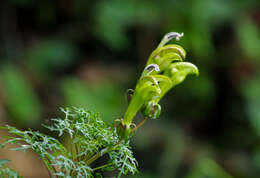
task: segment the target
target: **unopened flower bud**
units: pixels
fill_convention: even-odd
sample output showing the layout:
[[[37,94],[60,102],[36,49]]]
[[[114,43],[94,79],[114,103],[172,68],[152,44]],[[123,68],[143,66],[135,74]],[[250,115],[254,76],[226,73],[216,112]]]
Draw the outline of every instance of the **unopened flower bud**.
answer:
[[[155,103],[151,101],[147,103],[147,106],[146,104],[143,110],[143,112],[142,112],[145,117],[148,117],[152,119],[156,119],[160,117],[159,116],[161,112],[161,106],[157,103]]]
[[[127,97],[127,98],[128,104],[132,98],[133,94],[134,94],[134,90],[132,89],[128,89],[126,93]]]

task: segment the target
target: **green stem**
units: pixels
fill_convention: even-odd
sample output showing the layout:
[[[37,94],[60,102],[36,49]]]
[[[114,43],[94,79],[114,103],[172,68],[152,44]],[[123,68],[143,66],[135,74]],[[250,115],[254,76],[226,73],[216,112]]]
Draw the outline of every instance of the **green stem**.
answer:
[[[48,172],[49,177],[51,178],[52,176],[51,172],[50,172],[49,168],[46,164],[44,160],[44,165]]]
[[[98,152],[85,162],[87,163],[85,164],[89,165],[96,160],[101,157],[101,151]],[[116,144],[109,149],[103,153],[103,155],[111,151],[117,147],[123,140],[124,139],[120,139]]]
[[[44,161],[44,164],[46,168],[47,168],[50,178],[52,177],[52,175],[49,169],[49,166],[51,167],[56,174],[57,172],[56,168],[52,165],[52,163],[51,163],[50,159],[48,157],[46,157],[46,160],[47,160],[48,164]],[[56,175],[55,177],[57,177]],[[48,166],[48,165],[50,165]]]
[[[109,163],[95,168],[92,170],[95,171],[99,169],[101,169],[108,166],[113,164],[114,163]]]
[[[133,96],[128,107],[127,108],[127,109],[123,118],[123,124],[125,125],[129,125],[131,124],[134,117],[138,111],[142,106],[143,105],[143,101],[142,100],[140,95],[139,97],[139,93],[140,92],[136,91]]]
[[[96,160],[101,157],[101,151],[98,152],[86,161],[86,164],[89,165]],[[132,133],[142,126],[146,121],[148,118],[149,117],[145,117],[135,128],[131,130],[131,134]],[[124,139],[120,139],[116,144],[109,149],[107,151],[103,152],[103,155],[109,152],[114,150],[123,140]]]
[[[133,129],[132,129],[131,133],[135,132],[139,127],[140,127],[147,121],[148,117],[146,117]]]
[[[76,157],[77,161],[79,161],[79,157],[78,156],[79,152],[77,144],[75,145],[76,153]]]

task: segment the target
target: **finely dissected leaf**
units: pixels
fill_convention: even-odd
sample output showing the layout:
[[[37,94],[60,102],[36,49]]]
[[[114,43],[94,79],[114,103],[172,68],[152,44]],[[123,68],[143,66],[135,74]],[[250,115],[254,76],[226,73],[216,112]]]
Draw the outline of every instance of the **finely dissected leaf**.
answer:
[[[7,163],[11,161],[7,159],[1,159],[0,162],[0,166],[2,166],[2,165]]]
[[[61,108],[61,110],[65,115],[64,119],[58,118],[51,119],[52,124],[44,127],[48,128],[50,131],[57,132],[59,136],[64,136],[70,140],[70,144],[65,146],[61,144],[58,140],[54,138],[36,131],[29,130],[27,131],[22,131],[10,126],[5,127],[15,136],[11,137],[6,137],[6,141],[0,144],[4,146],[9,143],[14,143],[19,146],[11,149],[18,151],[20,150],[25,151],[30,148],[37,153],[47,166],[53,175],[60,177],[93,177],[95,173],[88,160],[94,155],[100,151],[102,156],[107,153],[114,152],[113,160],[118,160],[110,163],[112,170],[123,169],[123,174],[126,174],[127,172],[136,173],[137,171],[135,158],[134,158],[128,142],[121,142],[117,147],[113,147],[120,141],[120,137],[117,134],[116,129],[104,122],[97,113],[81,108]],[[118,164],[118,162],[123,162],[126,157],[125,164]]]
[[[122,145],[117,149],[120,149],[109,153],[110,158],[112,163],[113,163],[113,167],[115,164],[119,169],[120,170],[119,174],[118,178],[119,177],[123,174],[125,174],[125,176],[128,172],[132,172],[130,173],[134,174],[138,172],[136,168],[136,167],[138,164],[135,158],[132,157],[132,151],[127,147],[130,145]]]
[[[0,162],[0,175],[1,177],[16,178],[22,178],[22,176],[18,176],[20,175],[15,171],[9,168],[5,165],[7,163],[11,161],[6,159],[1,159]]]
[[[22,176],[18,176],[20,175],[15,171],[7,167],[3,166],[4,167],[0,167],[0,176],[11,178],[22,178]]]

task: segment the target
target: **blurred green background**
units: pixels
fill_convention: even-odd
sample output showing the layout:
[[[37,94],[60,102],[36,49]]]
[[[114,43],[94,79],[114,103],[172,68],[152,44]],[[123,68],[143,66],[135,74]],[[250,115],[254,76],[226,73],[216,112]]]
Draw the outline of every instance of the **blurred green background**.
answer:
[[[59,106],[81,106],[98,111],[106,121],[110,122],[121,117],[126,107],[125,91],[129,88],[133,88],[151,51],[156,47],[164,34],[171,31],[184,32],[184,36],[179,43],[187,50],[187,61],[194,63],[201,70],[198,78],[190,76],[181,84],[168,93],[161,103],[163,109],[161,119],[148,121],[137,133],[132,142],[135,154],[139,163],[140,174],[132,177],[159,178],[258,178],[260,174],[260,6],[259,0],[164,0],[157,1],[141,0],[122,1],[118,0],[59,0],[55,1],[51,0],[9,0],[1,2],[0,11],[0,122],[2,126],[7,123],[25,129],[29,127],[43,131],[40,125],[50,118],[60,116]],[[29,154],[21,158],[5,150],[0,150],[0,158],[10,158],[12,162],[10,166],[18,170],[26,177],[44,177],[43,169],[35,155]]]

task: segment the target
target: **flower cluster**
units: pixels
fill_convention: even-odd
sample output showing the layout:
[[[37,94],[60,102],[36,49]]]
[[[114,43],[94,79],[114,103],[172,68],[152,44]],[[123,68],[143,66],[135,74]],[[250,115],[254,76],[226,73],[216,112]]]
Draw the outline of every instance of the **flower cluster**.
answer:
[[[120,134],[125,138],[127,138],[131,132],[132,121],[138,111],[141,110],[144,116],[150,118],[155,119],[159,117],[161,111],[161,107],[158,103],[160,100],[170,89],[184,81],[184,80],[188,74],[193,74],[198,75],[199,73],[198,68],[194,65],[188,62],[183,62],[186,56],[186,52],[181,46],[174,44],[167,44],[170,40],[174,38],[178,41],[183,35],[183,33],[180,34],[175,32],[170,33],[166,34],[158,46],[151,54],[148,60],[144,70],[140,78],[137,83],[136,87],[132,94],[131,100],[123,118],[120,124],[120,129],[124,132]]]

